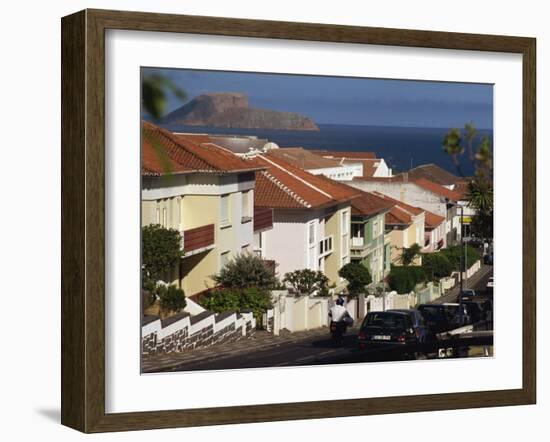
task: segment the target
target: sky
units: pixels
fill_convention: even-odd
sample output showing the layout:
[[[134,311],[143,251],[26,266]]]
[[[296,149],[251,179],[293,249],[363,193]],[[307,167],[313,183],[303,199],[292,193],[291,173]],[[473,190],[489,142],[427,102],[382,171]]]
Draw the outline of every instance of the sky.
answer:
[[[440,82],[298,75],[177,69],[143,68],[143,74],[160,73],[168,77],[186,93],[187,97],[191,99],[203,93],[222,92],[240,92],[248,96],[251,107],[299,113],[311,118],[318,124],[339,124],[379,126],[426,127],[448,128],[453,127],[463,127],[465,122],[473,122],[477,128],[493,129],[493,86],[488,84]],[[167,113],[184,104],[173,96],[168,96]]]

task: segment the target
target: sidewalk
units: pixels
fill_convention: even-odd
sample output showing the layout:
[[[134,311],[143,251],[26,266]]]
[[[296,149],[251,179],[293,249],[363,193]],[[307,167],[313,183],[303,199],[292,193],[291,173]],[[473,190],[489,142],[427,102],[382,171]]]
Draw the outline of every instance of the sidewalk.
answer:
[[[149,373],[166,370],[191,361],[196,362],[205,362],[213,359],[218,360],[239,355],[281,346],[315,338],[328,338],[329,332],[328,327],[324,327],[305,331],[293,332],[282,330],[280,336],[275,336],[271,333],[263,330],[258,330],[253,336],[244,338],[234,342],[177,353],[173,353],[154,356],[142,356],[142,373]]]

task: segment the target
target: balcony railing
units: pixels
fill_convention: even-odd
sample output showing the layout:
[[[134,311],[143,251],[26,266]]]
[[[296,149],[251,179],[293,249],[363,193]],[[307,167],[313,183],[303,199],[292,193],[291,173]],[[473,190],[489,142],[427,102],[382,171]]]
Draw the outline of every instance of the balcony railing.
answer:
[[[359,248],[365,246],[365,242],[363,237],[352,237],[351,240],[351,246]]]
[[[211,249],[215,247],[215,227],[213,223],[206,225],[191,229],[185,230],[181,232],[182,242],[182,248],[185,256],[190,256]]]
[[[254,232],[258,232],[271,229],[273,226],[273,209],[269,208],[264,208],[254,207],[254,217],[253,228]]]

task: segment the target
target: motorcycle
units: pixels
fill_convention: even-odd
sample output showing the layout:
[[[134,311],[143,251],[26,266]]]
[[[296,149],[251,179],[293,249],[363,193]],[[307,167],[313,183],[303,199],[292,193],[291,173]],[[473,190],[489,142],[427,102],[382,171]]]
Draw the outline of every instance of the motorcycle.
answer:
[[[331,339],[334,346],[343,346],[345,341],[345,334],[347,330],[347,327],[353,325],[353,320],[350,315],[346,315],[342,320],[337,322],[331,320],[330,327]]]

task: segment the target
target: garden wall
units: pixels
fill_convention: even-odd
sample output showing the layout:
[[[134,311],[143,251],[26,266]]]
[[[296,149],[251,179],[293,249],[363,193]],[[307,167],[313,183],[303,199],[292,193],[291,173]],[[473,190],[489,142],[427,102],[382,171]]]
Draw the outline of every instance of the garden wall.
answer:
[[[188,312],[183,312],[169,318],[163,319],[156,317],[146,316],[142,322],[142,355],[152,355],[179,352],[235,341],[251,335],[255,332],[256,323],[252,313],[248,311],[240,313],[230,312],[217,314],[209,311],[205,311],[192,317]]]

